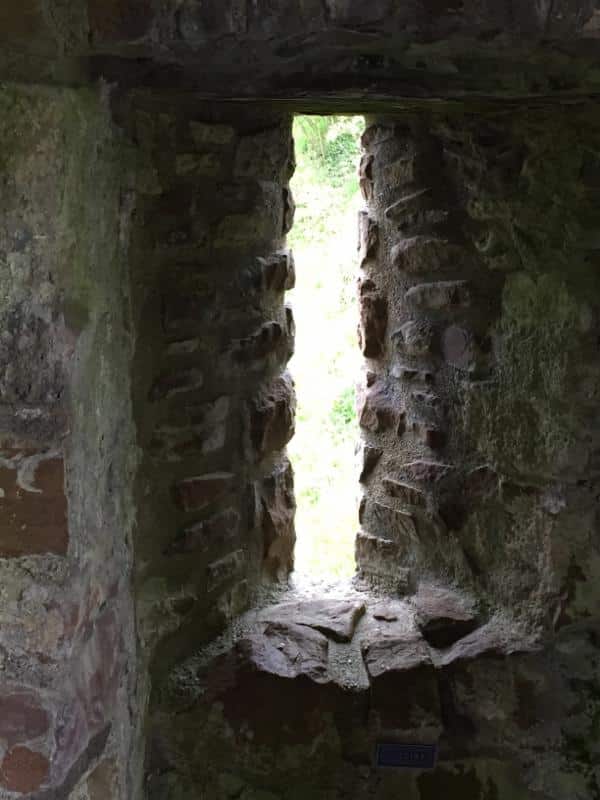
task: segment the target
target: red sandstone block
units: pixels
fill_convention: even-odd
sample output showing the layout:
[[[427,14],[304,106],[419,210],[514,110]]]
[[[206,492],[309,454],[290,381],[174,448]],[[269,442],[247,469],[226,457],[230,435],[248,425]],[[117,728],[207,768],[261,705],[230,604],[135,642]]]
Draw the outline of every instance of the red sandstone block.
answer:
[[[49,720],[47,712],[41,705],[39,699],[34,694],[27,692],[17,692],[10,694],[4,694],[0,688],[0,739],[5,740],[9,747],[21,742],[29,741],[45,734],[49,726]]]
[[[65,556],[68,546],[67,503],[64,486],[64,465],[62,457],[33,451],[17,451],[3,452],[0,462],[0,557],[18,557],[28,555],[52,553]]]
[[[10,791],[22,794],[32,792],[39,788],[47,778],[49,770],[49,763],[46,757],[25,747],[18,746],[9,751],[5,757],[0,768],[0,785]]]

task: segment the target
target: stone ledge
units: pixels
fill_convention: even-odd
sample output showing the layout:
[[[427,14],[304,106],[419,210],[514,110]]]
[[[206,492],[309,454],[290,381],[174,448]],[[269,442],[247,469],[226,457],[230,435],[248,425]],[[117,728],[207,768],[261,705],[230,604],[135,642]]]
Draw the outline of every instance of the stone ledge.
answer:
[[[319,598],[290,595],[279,598],[281,602],[247,612],[235,626],[205,652],[193,657],[176,669],[172,677],[176,685],[178,673],[195,674],[194,683],[197,690],[206,682],[214,686],[215,675],[226,674],[233,683],[246,672],[287,679],[306,678],[319,684],[332,684],[343,690],[364,691],[385,675],[407,675],[416,669],[441,673],[454,665],[485,657],[503,657],[516,653],[531,653],[538,649],[535,637],[520,630],[514,623],[499,613],[486,621],[479,613],[473,599],[448,587],[422,583],[416,594],[405,599],[385,598],[352,590],[345,596]]]

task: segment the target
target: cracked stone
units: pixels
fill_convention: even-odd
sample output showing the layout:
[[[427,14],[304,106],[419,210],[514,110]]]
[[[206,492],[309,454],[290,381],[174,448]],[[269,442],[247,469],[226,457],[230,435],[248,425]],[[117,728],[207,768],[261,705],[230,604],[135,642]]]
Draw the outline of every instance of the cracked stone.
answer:
[[[325,599],[277,605],[262,612],[260,618],[266,621],[280,623],[293,623],[313,628],[339,642],[347,642],[352,639],[358,622],[365,612],[365,604],[360,602],[344,601],[329,601]]]

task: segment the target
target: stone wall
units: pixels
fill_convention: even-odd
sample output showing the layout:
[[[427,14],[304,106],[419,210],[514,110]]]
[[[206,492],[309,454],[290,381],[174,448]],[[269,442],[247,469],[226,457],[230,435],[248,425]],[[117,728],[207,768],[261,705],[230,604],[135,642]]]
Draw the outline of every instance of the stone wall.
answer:
[[[395,578],[405,589],[428,573],[467,586],[492,606],[500,605],[547,631],[597,617],[599,554],[596,534],[598,435],[597,395],[600,376],[596,363],[600,293],[595,279],[598,118],[590,108],[504,115],[423,115],[374,122],[363,137],[362,185],[370,210],[362,219],[361,325],[368,366],[359,417],[366,439],[362,480],[366,488],[357,551],[362,572]]]
[[[131,483],[135,459],[129,392],[130,339],[127,332],[128,302],[125,263],[128,220],[126,210],[128,155],[113,127],[107,105],[100,92],[2,86],[0,92],[0,312],[1,319],[0,362],[0,797],[66,798],[79,784],[77,798],[127,797],[131,793],[128,775],[134,718],[135,640],[130,582],[133,509]]]
[[[354,114],[358,96],[366,109],[399,108],[404,98],[461,100],[464,96],[547,100],[589,96],[598,92],[600,77],[600,11],[596,0],[448,0],[447,4],[430,0],[375,0],[368,4],[360,0],[136,0],[23,0],[21,4],[5,3],[0,13],[0,79],[84,85],[99,78],[122,85],[192,90],[207,98],[294,98],[311,110],[318,95],[327,114],[338,103]]]
[[[153,719],[161,703],[161,685],[181,659],[203,646],[252,601],[261,583],[286,578],[293,565],[294,517],[293,473],[284,449],[294,430],[294,383],[284,368],[293,351],[294,325],[291,310],[284,305],[284,292],[294,284],[294,259],[283,246],[295,212],[288,184],[294,165],[289,117],[258,110],[215,109],[176,104],[162,94],[138,94],[123,112],[139,150],[138,195],[131,248],[132,322],[136,346],[133,363],[133,407],[142,459],[137,479],[136,584],[142,703],[150,703],[148,746],[150,785],[160,780],[160,738],[171,735],[164,725],[153,730]]]
[[[293,472],[284,452],[294,427],[294,386],[285,368],[293,350],[294,322],[284,294],[294,284],[294,264],[284,239],[293,222],[291,108],[320,108],[324,86],[355,68],[363,80],[387,67],[338,59],[336,70],[320,75],[318,93],[296,105],[206,103],[183,92],[65,89],[3,85],[0,90],[0,677],[0,797],[83,800],[179,800],[198,797],[338,800],[396,795],[431,800],[447,790],[471,799],[592,800],[598,796],[598,424],[600,292],[596,272],[600,121],[592,107],[410,106],[368,120],[360,179],[368,210],[361,217],[360,344],[366,363],[358,413],[365,441],[357,557],[361,577],[393,598],[360,600],[347,637],[311,613],[301,622],[264,617],[242,638],[211,643],[253,603],[262,586],[284,581],[293,566],[294,520]],[[48,44],[31,50],[47,64],[62,30],[76,52],[90,19],[105,31],[143,24],[125,5],[89,6],[90,17],[29,2],[25,16]],[[413,777],[373,769],[374,743],[423,737],[440,745],[439,769]],[[248,96],[257,90],[242,68],[270,36],[265,15],[245,23],[252,45],[229,67]],[[269,57],[254,74],[284,96],[301,64],[287,38],[285,75],[278,89]],[[220,16],[203,17],[200,5],[182,4],[179,22],[193,37],[194,19],[220,28]],[[108,65],[132,82],[130,51],[116,36]],[[335,6],[362,43],[371,21]],[[275,15],[279,34],[307,20]],[[586,4],[572,33],[588,22],[594,9]],[[160,58],[143,79],[159,83]],[[219,48],[220,33],[202,57]],[[372,10],[380,22],[385,3]]]
[[[354,591],[251,611],[205,650],[189,648],[156,682],[150,792],[152,800],[206,796],[220,800],[337,800],[377,798],[508,800],[592,800],[600,795],[597,731],[600,695],[598,645],[597,429],[599,287],[595,276],[600,117],[586,107],[505,114],[424,112],[370,119],[363,140],[361,184],[368,209],[360,218],[361,259],[359,341],[366,363],[359,401],[364,453],[357,559],[361,577],[379,592]],[[388,770],[375,767],[375,747],[380,743],[435,744],[438,761],[432,770]]]

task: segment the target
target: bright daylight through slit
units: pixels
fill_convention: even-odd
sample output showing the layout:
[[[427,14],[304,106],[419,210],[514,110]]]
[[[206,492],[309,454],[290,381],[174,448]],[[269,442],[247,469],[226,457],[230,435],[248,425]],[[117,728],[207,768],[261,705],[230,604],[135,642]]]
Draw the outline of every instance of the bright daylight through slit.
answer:
[[[296,576],[343,578],[355,573],[354,540],[357,527],[358,488],[355,451],[359,436],[355,408],[355,388],[360,372],[361,358],[357,343],[357,214],[362,205],[357,176],[361,134],[365,123],[362,117],[341,117],[297,116],[294,125],[297,167],[292,186],[297,206],[296,220],[288,240],[296,260],[297,286],[292,295],[297,330],[296,351],[290,367],[296,383],[298,402],[296,433],[288,449],[296,475],[297,514]]]

